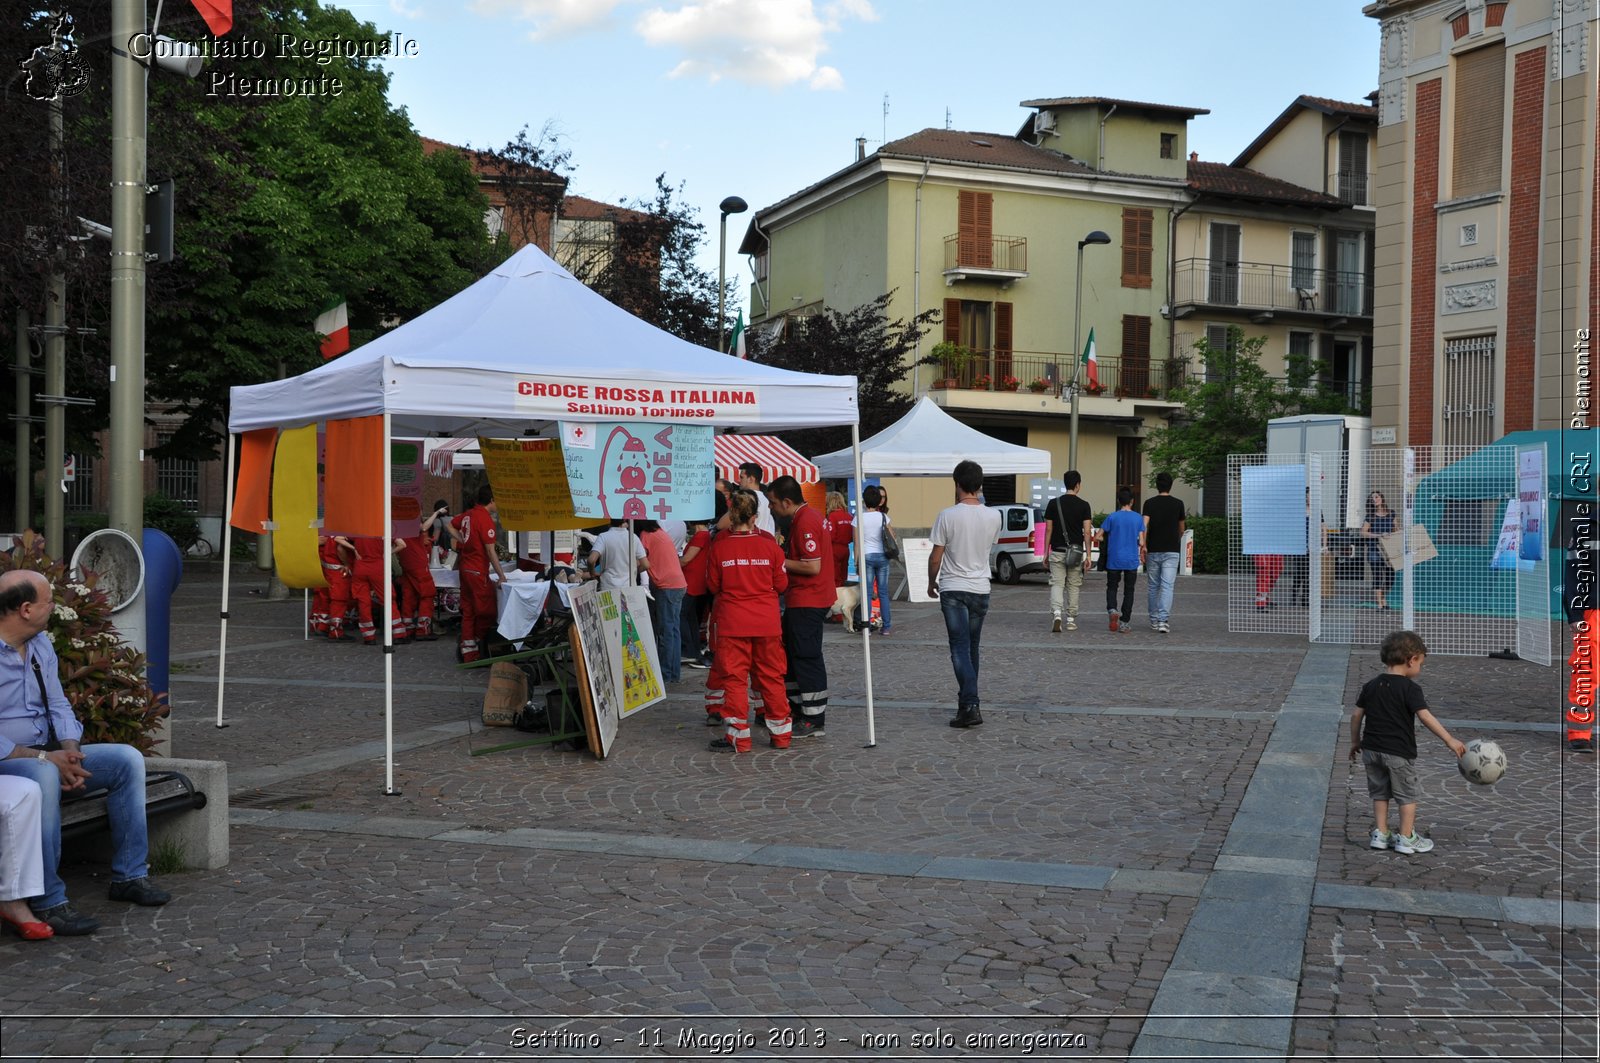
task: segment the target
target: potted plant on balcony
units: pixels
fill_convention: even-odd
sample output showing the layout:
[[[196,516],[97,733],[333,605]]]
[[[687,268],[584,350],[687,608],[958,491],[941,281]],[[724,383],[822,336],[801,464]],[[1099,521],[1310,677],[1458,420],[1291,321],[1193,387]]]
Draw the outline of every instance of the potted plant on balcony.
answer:
[[[1043,377],[1037,377],[1029,382],[1028,389],[1032,392],[1037,394],[1049,391],[1053,386],[1051,381]]]
[[[951,341],[941,341],[930,350],[929,361],[941,369],[942,375],[935,378],[933,385],[936,388],[951,388],[959,386],[959,378],[973,358],[973,351],[964,345]]]
[[[993,382],[991,376],[987,373],[981,373],[973,378],[971,385],[971,389],[976,390],[990,390]]]
[[[1001,378],[997,387],[997,390],[1012,392],[1018,391],[1020,386],[1020,380],[1014,376],[1008,375]]]
[[[1082,390],[1085,395],[1096,396],[1103,394],[1105,390],[1104,385],[1096,382],[1092,383],[1087,381],[1082,384]]]

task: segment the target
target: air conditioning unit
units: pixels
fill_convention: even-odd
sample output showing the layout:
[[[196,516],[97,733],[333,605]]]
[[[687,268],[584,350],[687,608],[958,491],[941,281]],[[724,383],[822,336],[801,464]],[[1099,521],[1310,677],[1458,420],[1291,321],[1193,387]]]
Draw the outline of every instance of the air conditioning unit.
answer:
[[[1053,110],[1040,109],[1034,115],[1034,132],[1038,134],[1053,133],[1056,129],[1056,116]]]

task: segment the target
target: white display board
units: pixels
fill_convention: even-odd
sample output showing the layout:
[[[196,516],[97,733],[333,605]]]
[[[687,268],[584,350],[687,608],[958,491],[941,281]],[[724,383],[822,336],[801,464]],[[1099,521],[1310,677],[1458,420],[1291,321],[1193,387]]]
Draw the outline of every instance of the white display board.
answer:
[[[931,602],[938,600],[928,593],[928,563],[932,550],[931,540],[927,538],[901,538],[902,559],[905,566],[907,579],[907,599],[912,602]]]
[[[1242,550],[1243,555],[1302,555],[1307,553],[1306,519],[1307,503],[1305,466],[1297,464],[1246,466],[1240,469],[1240,499]]]

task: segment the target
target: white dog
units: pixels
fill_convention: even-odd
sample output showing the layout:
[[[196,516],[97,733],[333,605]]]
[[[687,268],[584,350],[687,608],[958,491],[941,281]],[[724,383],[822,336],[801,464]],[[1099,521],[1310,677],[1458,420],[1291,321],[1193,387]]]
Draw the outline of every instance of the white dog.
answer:
[[[857,611],[860,605],[861,593],[859,585],[850,584],[837,587],[835,601],[829,610],[829,615],[841,615],[847,631],[853,634],[857,629]],[[874,620],[872,626],[875,631],[879,624]]]

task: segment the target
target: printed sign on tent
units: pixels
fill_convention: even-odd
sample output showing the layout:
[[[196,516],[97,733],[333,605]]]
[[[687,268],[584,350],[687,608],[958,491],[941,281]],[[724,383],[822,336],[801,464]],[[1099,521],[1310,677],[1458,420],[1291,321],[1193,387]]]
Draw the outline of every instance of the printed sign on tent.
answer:
[[[423,446],[419,440],[392,440],[390,445],[391,457],[391,522],[392,534],[397,537],[406,538],[419,534],[422,502],[423,466]]]
[[[479,437],[478,444],[494,494],[501,524],[508,530],[527,531],[579,528],[589,522],[575,514],[566,476],[563,449],[555,439],[515,439],[501,440]]]
[[[684,426],[601,422],[582,425],[593,444],[562,448],[574,514],[588,519],[705,519],[714,513],[714,450],[712,426]],[[577,425],[562,424],[563,440]]]

